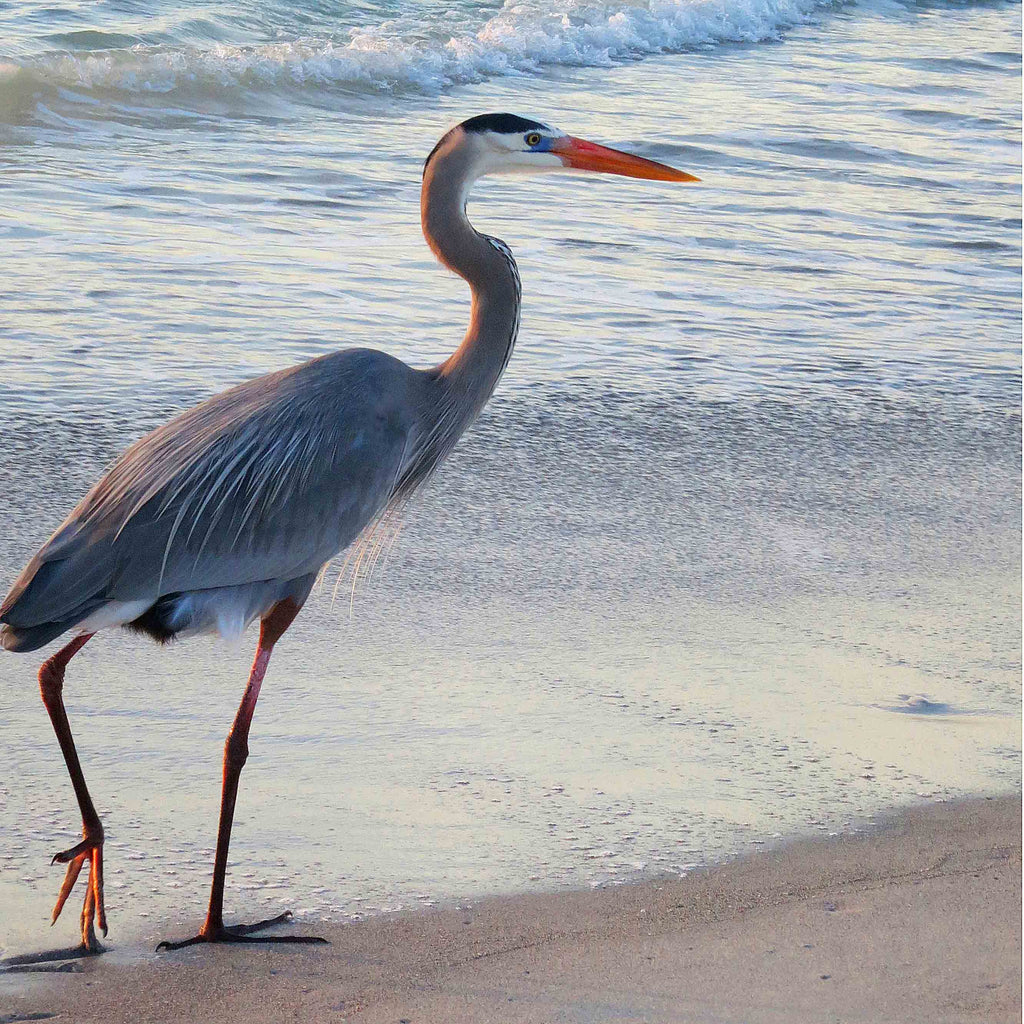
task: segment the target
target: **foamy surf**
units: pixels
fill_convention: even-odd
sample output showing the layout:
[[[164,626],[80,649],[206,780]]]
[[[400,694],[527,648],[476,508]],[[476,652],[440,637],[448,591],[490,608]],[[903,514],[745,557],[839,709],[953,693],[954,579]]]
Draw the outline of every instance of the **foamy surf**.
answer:
[[[774,41],[785,31],[833,4],[827,0],[654,0],[644,3],[582,3],[572,0],[552,4],[508,2],[480,26],[464,25],[455,34],[445,12],[436,12],[416,22],[406,18],[371,27],[348,27],[331,38],[305,38],[254,45],[168,46],[53,53],[24,61],[23,67],[40,85],[78,90],[112,90],[130,94],[205,93],[216,96],[234,90],[354,90],[371,93],[432,93],[497,76],[529,75],[550,66],[588,67],[609,65],[654,54],[713,47],[724,43]]]

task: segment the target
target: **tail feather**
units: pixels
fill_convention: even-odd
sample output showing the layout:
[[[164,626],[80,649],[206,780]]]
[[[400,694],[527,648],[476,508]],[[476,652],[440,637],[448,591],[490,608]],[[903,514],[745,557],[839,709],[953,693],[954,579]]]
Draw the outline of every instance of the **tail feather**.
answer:
[[[8,651],[16,653],[30,652],[42,647],[74,626],[82,618],[80,617],[53,622],[48,622],[26,627],[15,627],[9,624],[0,625],[0,647]]]
[[[76,625],[106,602],[105,592],[110,576],[109,557],[78,558],[79,552],[59,532],[55,537],[61,543],[48,542],[27,565],[0,606],[0,647],[12,652],[24,652],[36,650]],[[93,547],[98,555],[107,556],[106,549]]]
[[[81,618],[104,599],[110,583],[113,566],[107,552],[94,547],[65,557],[49,558],[46,547],[35,556],[15,582],[0,608],[0,621],[12,624],[19,628],[33,626],[46,621],[63,621],[75,615]]]

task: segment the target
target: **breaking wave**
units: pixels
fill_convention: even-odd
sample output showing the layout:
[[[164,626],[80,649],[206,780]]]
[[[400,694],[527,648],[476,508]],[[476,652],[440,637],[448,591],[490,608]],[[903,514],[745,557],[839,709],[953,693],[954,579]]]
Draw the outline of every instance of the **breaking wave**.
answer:
[[[248,45],[226,42],[202,45],[139,45],[118,48],[54,51],[0,67],[0,97],[5,91],[24,97],[38,87],[123,93],[129,95],[193,93],[219,95],[239,90],[340,90],[367,93],[437,93],[456,85],[477,82],[491,77],[531,75],[548,66],[606,66],[654,54],[709,48],[725,43],[775,40],[787,29],[813,18],[817,12],[836,5],[832,0],[652,0],[636,3],[582,3],[577,0],[557,0],[553,3],[508,1],[482,24],[453,25],[438,10],[413,22],[407,17],[378,24],[339,29],[326,38],[307,37]],[[90,38],[93,47],[103,38],[100,32]]]

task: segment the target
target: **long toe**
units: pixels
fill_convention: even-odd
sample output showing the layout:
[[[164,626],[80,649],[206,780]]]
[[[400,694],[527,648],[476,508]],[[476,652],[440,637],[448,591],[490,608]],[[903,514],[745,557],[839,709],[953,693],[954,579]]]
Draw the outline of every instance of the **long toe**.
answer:
[[[73,848],[55,854],[51,863],[66,863],[67,867],[51,917],[51,924],[58,919],[87,861],[90,865],[88,884],[80,920],[83,949],[92,953],[101,952],[103,948],[96,937],[95,927],[97,923],[103,934],[107,935],[107,927],[104,900],[102,844],[104,840],[87,837]]]
[[[94,849],[91,859],[89,884],[93,899],[93,904],[95,912],[96,923],[105,937],[108,931],[106,919],[104,896],[102,844]]]
[[[226,928],[225,930],[234,936],[244,936],[278,925],[290,922],[293,918],[293,913],[289,910],[284,912],[276,917],[249,924],[235,925]]]
[[[67,900],[76,883],[86,859],[86,854],[80,854],[69,863],[59,891],[58,897],[51,915],[51,924],[55,923],[60,915]],[[56,858],[62,856],[57,854],[53,862],[59,862]]]
[[[290,921],[293,915],[289,910],[276,917],[247,925],[212,927],[206,924],[199,934],[189,939],[175,942],[163,941],[157,946],[157,951],[166,950],[174,950],[205,942],[216,943],[306,944],[329,944],[327,939],[317,936],[307,936],[285,935],[266,936],[252,934],[264,929]]]
[[[96,912],[94,891],[91,883],[87,890],[80,919],[82,942],[83,947],[90,952],[96,952],[102,948],[99,943],[95,933],[94,922]]]

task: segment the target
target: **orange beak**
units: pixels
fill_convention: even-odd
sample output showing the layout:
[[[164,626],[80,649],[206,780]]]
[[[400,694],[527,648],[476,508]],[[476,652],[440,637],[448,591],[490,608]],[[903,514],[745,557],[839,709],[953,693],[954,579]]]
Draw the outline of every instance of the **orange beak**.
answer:
[[[568,136],[551,143],[551,151],[560,157],[565,166],[575,169],[608,173],[644,179],[683,182],[700,182],[699,178],[657,162],[598,145],[581,139]]]

